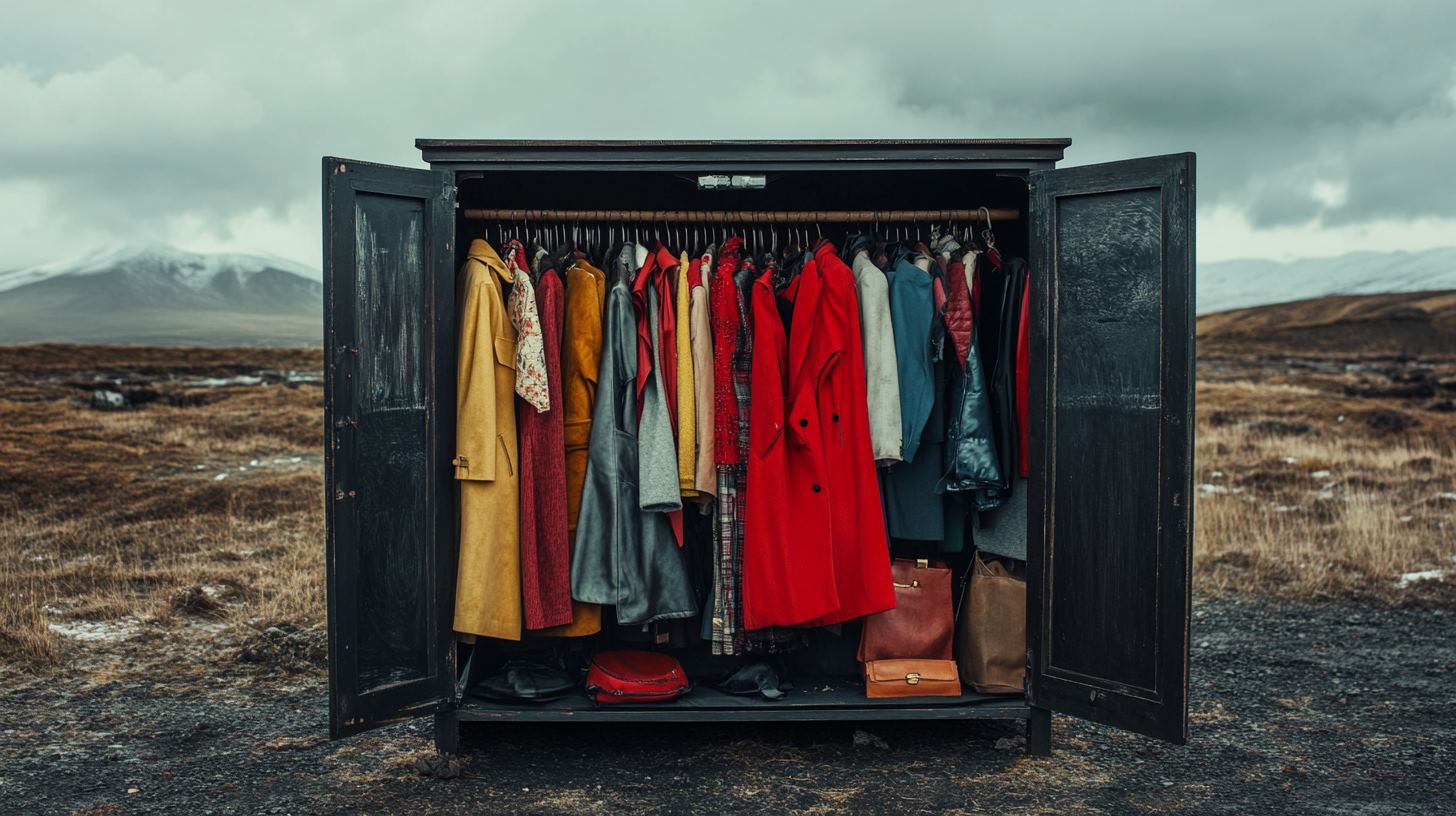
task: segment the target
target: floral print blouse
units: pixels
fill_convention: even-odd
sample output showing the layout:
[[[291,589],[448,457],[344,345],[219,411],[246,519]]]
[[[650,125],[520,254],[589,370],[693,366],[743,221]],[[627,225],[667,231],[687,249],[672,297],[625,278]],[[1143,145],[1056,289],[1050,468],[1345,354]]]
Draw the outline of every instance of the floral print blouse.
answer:
[[[550,400],[543,337],[532,280],[526,269],[525,251],[520,242],[512,240],[508,243],[509,263],[513,277],[511,291],[508,301],[508,313],[517,333],[515,392],[540,413],[550,409]]]

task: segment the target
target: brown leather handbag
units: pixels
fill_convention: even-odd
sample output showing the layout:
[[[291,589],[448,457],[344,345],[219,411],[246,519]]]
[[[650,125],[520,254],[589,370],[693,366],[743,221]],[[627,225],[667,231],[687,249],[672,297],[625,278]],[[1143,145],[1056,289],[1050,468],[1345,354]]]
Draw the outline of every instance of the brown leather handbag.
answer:
[[[921,659],[886,659],[868,661],[863,665],[867,697],[872,699],[926,696],[961,696],[961,686],[955,662],[951,660]]]
[[[896,608],[866,617],[857,655],[863,666],[867,698],[935,696],[960,696],[961,688],[953,658],[954,609],[952,572],[942,564],[932,564],[925,560],[896,559],[892,563],[892,576],[896,598]]]
[[[953,578],[951,570],[939,563],[933,565],[926,560],[895,559],[892,563],[892,576],[896,600],[896,608],[865,617],[857,658],[860,662],[912,658],[939,660],[951,660],[953,656],[954,619]]]
[[[982,693],[1023,693],[1026,662],[1026,580],[1012,575],[1000,561],[984,562],[979,551],[975,557],[968,589],[963,596],[956,638],[957,662],[962,683]]]

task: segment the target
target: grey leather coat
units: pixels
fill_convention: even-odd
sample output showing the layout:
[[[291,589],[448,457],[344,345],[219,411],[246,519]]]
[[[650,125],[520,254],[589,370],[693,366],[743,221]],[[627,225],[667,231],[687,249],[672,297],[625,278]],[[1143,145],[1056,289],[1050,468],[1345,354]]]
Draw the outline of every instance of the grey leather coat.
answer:
[[[618,624],[641,625],[661,620],[691,617],[699,611],[683,559],[666,514],[641,511],[638,482],[638,431],[635,390],[636,362],[636,324],[631,295],[633,251],[629,244],[618,256],[604,307],[602,349],[588,450],[588,458],[571,568],[571,594],[577,601],[615,606]]]

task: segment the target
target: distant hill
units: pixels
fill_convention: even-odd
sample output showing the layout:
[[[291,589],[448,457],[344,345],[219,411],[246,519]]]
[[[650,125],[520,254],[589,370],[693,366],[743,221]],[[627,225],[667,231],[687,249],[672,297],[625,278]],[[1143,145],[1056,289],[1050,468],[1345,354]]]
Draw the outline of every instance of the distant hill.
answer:
[[[1448,291],[1331,296],[1202,315],[1198,320],[1199,353],[1244,352],[1338,355],[1369,354],[1456,357],[1456,291]]]
[[[1362,251],[1331,258],[1302,259],[1286,262],[1254,259],[1199,263],[1197,273],[1197,310],[1202,314],[1259,305],[1338,295],[1428,291],[1456,289],[1456,247],[1445,247],[1418,252],[1384,252]]]
[[[0,343],[35,342],[127,343],[209,345],[321,345],[322,336],[322,287],[315,269],[286,260],[262,255],[193,253],[166,246],[127,246],[68,260],[0,273]]]
[[[321,345],[322,335],[322,290],[318,270],[273,256],[249,254],[202,254],[156,245],[123,247],[63,261],[0,272],[0,343],[35,342],[127,343],[170,345]],[[1291,261],[1233,260],[1198,265],[1198,308],[1201,315],[1283,302],[1340,304],[1329,296],[1456,289],[1456,246],[1417,252],[1357,252],[1334,258]],[[1255,319],[1258,333],[1278,332],[1284,339],[1310,343],[1325,333],[1338,336],[1339,330],[1321,327],[1328,323],[1358,322],[1362,336],[1388,349],[1405,344],[1425,348],[1443,338],[1442,318],[1416,310],[1399,317],[1394,303],[1426,303],[1425,295],[1415,298],[1378,299],[1340,307],[1340,315],[1315,320],[1313,314],[1335,306],[1300,306],[1298,328],[1280,325],[1282,318],[1269,317],[1267,326]],[[1221,316],[1207,325],[1217,327],[1214,338],[1249,337]]]

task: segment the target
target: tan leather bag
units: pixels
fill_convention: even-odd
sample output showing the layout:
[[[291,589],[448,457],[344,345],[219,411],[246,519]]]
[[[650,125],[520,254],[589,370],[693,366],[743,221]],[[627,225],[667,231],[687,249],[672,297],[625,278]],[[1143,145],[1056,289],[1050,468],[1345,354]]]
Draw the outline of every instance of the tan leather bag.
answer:
[[[961,682],[981,693],[1023,693],[1026,661],[1026,585],[1024,580],[1011,575],[1000,561],[985,562],[977,552],[968,589],[963,597],[956,635],[957,658]]]
[[[932,564],[925,560],[895,559],[892,563],[896,608],[865,617],[857,658],[861,662],[890,659],[911,658],[949,660],[953,659],[954,621],[953,573],[942,564]]]
[[[961,695],[961,684],[958,677],[956,663],[952,660],[916,659],[888,659],[867,661],[864,665],[867,698],[890,698],[928,696],[957,697]]]

